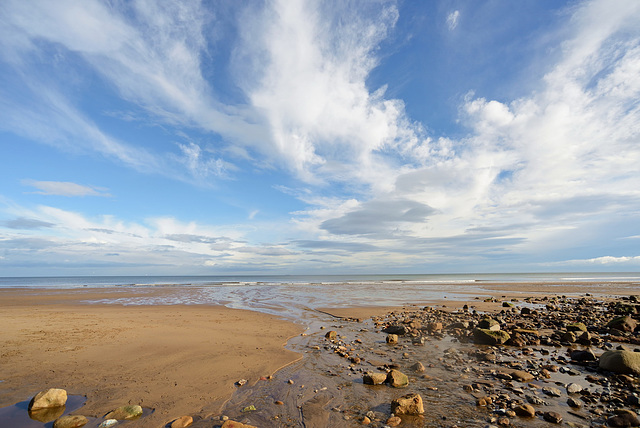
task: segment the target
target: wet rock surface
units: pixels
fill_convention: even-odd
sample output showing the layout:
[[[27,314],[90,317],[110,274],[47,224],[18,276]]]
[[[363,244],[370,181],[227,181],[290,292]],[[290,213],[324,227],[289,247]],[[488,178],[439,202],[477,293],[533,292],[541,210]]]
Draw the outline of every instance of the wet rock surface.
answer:
[[[238,389],[222,411],[232,419],[256,426],[292,427],[352,427],[365,425],[372,427],[486,427],[491,426],[548,427],[552,425],[584,427],[631,426],[618,424],[635,423],[639,411],[640,379],[636,373],[617,373],[600,366],[601,356],[608,351],[624,351],[640,357],[640,338],[638,328],[628,331],[612,327],[610,321],[628,315],[633,321],[626,320],[624,325],[637,325],[639,313],[637,301],[622,298],[604,302],[587,295],[582,297],[525,298],[505,306],[497,298],[495,312],[479,314],[469,307],[454,311],[432,307],[408,307],[371,320],[335,319],[322,326],[338,333],[327,338],[320,327],[292,341],[290,347],[305,354],[301,361],[280,371],[269,380],[248,388]],[[424,413],[401,414],[398,410],[398,399],[420,397]],[[509,338],[487,345],[476,333],[482,325],[488,332]],[[397,373],[405,374],[408,383],[400,389],[391,386]],[[239,411],[250,402],[257,410],[248,415]],[[397,341],[388,339],[389,335],[397,335]],[[212,426],[203,420],[201,426]]]

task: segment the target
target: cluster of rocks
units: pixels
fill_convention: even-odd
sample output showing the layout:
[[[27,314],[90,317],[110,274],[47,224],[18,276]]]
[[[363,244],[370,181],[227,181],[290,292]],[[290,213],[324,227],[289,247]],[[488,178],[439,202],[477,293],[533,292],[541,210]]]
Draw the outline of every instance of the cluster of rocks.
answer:
[[[420,392],[432,390],[425,381],[435,379],[428,370],[439,368],[449,372],[478,409],[485,409],[486,421],[492,426],[526,425],[537,421],[574,426],[640,426],[637,412],[640,405],[640,346],[640,304],[635,296],[603,302],[588,295],[581,298],[547,297],[507,301],[491,300],[499,307],[491,313],[480,313],[465,305],[461,310],[453,311],[431,307],[393,312],[386,316],[373,319],[374,331],[384,335],[384,344],[366,343],[359,338],[348,341],[336,330],[326,333],[324,349],[346,359],[350,370],[355,373],[362,372],[362,384],[371,386],[387,385],[393,388],[407,388],[412,379],[416,379],[415,389]],[[418,392],[407,395],[420,404],[420,409],[406,411],[393,400],[390,407],[391,415],[383,422],[388,426],[401,423],[403,415],[419,417],[425,413],[422,407],[423,398]],[[418,350],[428,347],[435,352],[441,342],[453,345],[438,354],[438,358],[428,363],[424,375],[425,366],[414,358],[427,353]],[[367,412],[361,416],[362,424],[370,425],[373,420]],[[411,377],[399,371],[403,367],[411,371]]]
[[[68,396],[66,390],[58,388],[52,388],[42,391],[35,395],[30,402],[28,408],[29,417],[40,422],[48,422],[53,421],[53,428],[77,428],[82,427],[90,421],[87,417],[80,415],[64,415]],[[125,405],[111,411],[104,416],[104,420],[99,424],[99,428],[107,428],[117,425],[119,421],[132,420],[140,418],[144,412],[140,405]]]

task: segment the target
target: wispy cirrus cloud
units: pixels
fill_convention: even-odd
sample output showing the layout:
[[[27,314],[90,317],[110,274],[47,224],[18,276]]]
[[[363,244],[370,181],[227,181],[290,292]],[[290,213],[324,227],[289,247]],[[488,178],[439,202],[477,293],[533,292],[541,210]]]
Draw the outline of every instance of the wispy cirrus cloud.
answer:
[[[74,197],[94,196],[105,197],[109,197],[111,196],[105,188],[89,186],[79,184],[71,182],[49,181],[41,181],[29,179],[22,180],[22,184],[38,189],[38,191],[34,192],[42,195],[52,195]]]

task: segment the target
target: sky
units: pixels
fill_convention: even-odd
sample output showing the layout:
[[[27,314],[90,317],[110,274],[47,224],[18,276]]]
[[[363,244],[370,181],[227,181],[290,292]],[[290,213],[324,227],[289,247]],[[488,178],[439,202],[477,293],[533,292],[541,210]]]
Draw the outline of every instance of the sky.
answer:
[[[275,0],[271,1],[41,0],[5,0],[0,3],[0,276],[301,274],[640,271],[640,2],[633,0],[558,1],[554,0],[331,1]]]

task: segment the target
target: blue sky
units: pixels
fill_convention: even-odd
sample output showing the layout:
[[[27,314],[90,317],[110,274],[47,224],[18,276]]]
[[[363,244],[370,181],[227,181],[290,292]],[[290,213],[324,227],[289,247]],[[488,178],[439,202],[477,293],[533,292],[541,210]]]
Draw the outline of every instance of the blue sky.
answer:
[[[634,1],[318,1],[210,2],[61,0],[57,2],[5,0],[0,11],[0,275],[297,274],[582,271],[640,271],[640,2]]]

